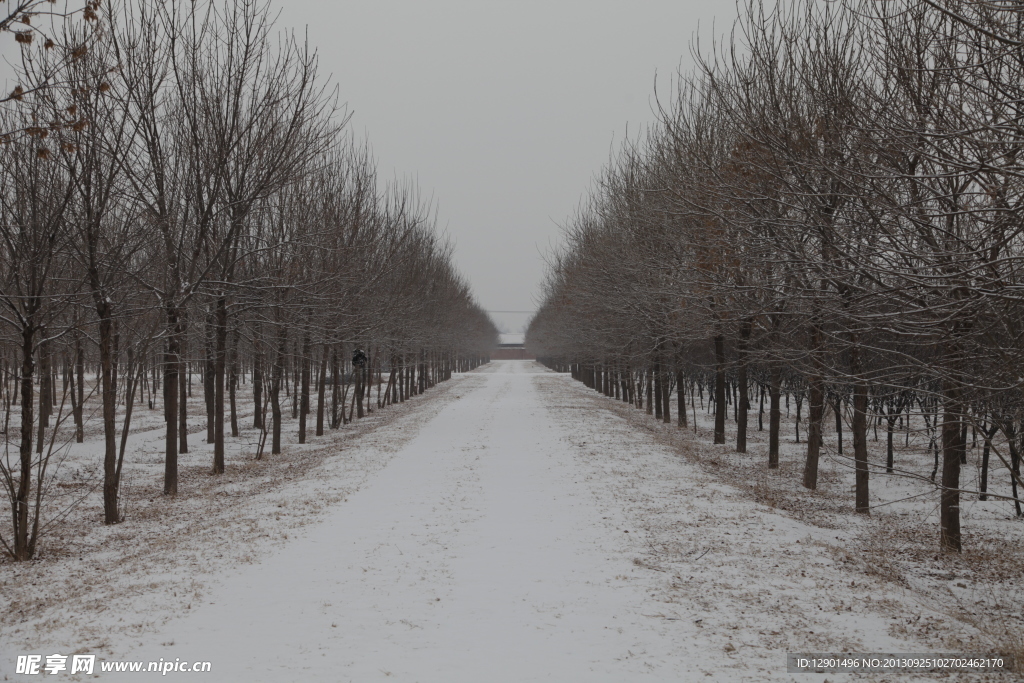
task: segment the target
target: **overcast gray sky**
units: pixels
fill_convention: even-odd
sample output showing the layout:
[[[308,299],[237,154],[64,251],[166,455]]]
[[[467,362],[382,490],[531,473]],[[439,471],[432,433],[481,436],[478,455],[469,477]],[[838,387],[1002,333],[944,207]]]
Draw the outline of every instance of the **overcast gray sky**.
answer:
[[[273,0],[279,27],[305,31],[320,54],[323,76],[330,75],[353,114],[351,125],[357,135],[368,137],[383,177],[413,178],[438,207],[441,226],[455,243],[457,267],[468,278],[480,303],[488,310],[533,310],[544,270],[543,254],[560,241],[559,226],[575,209],[615,143],[651,122],[655,75],[662,95],[667,94],[680,67],[690,69],[690,42],[698,35],[707,47],[713,35],[729,31],[736,13],[734,0],[516,0],[364,0],[357,2],[318,0]],[[492,315],[501,327],[515,332],[528,318],[524,315]],[[13,40],[5,34],[0,53],[15,56]]]
[[[326,2],[322,0],[290,0],[276,3],[282,10],[280,24],[302,29],[308,24],[310,42],[320,51],[322,71],[331,74],[354,115],[351,124],[359,135],[367,134],[383,176],[411,176],[438,205],[441,224],[456,244],[456,261],[483,306],[491,310],[533,310],[544,268],[542,254],[560,239],[558,224],[571,214],[608,155],[613,141],[653,120],[652,99],[656,72],[661,92],[666,92],[679,66],[690,65],[689,43],[699,30],[703,42],[729,29],[736,12],[734,0],[563,0],[500,2],[483,0]],[[506,326],[516,328],[525,316],[495,315]]]

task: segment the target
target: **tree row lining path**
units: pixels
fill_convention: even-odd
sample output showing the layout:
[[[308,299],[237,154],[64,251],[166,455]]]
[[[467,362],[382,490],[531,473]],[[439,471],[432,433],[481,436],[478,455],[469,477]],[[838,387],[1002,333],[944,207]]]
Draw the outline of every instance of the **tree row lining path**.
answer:
[[[116,652],[114,659],[212,661],[216,681],[540,681],[821,680],[826,676],[784,673],[786,651],[916,652],[928,648],[894,637],[893,619],[905,597],[863,575],[846,572],[833,562],[837,532],[811,527],[777,513],[722,484],[611,408],[611,402],[530,361],[497,362],[453,379],[447,404],[357,491],[256,563],[244,566],[207,592],[204,602],[145,637],[143,646]],[[402,418],[379,429],[403,430]],[[182,679],[197,680],[211,675],[181,674]]]

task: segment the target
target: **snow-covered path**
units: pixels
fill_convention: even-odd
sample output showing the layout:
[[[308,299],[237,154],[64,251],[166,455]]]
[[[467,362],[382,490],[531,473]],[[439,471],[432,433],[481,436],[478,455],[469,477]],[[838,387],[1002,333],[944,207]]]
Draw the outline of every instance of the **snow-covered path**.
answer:
[[[247,568],[188,617],[171,622],[150,647],[125,655],[129,659],[212,660],[217,680],[394,680],[427,681],[623,680],[641,671],[661,671],[655,679],[679,680],[670,653],[680,645],[659,634],[637,608],[643,601],[640,587],[614,580],[636,569],[622,539],[594,521],[602,518],[576,467],[563,430],[551,420],[534,387],[536,364],[516,362],[491,365],[499,371],[461,377],[460,395],[418,433],[373,480],[311,530],[262,563]]]
[[[824,680],[828,676],[785,673],[785,652],[914,652],[928,649],[901,637],[900,616],[929,612],[882,580],[846,570],[842,552],[848,532],[811,526],[756,502],[683,457],[645,426],[651,419],[530,362],[498,362],[451,380],[428,419],[399,418],[376,429],[375,441],[353,447],[372,450],[390,438],[404,444],[359,486],[282,543],[254,545],[260,561],[218,574],[199,603],[151,632],[111,642],[110,660],[212,662],[212,675],[179,674],[180,679],[230,681],[537,681]],[[364,451],[346,449],[332,456],[340,464]]]

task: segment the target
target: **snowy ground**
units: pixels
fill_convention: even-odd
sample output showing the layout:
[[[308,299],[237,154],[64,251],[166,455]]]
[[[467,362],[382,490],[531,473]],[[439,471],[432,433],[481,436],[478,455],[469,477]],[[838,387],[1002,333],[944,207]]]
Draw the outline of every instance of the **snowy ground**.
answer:
[[[197,445],[183,471],[182,495],[170,502],[159,495],[160,444],[156,434],[138,436],[127,522],[113,527],[69,522],[50,539],[39,561],[23,566],[0,564],[0,671],[6,680],[33,680],[13,673],[17,653],[95,653],[105,660],[211,661],[213,672],[179,677],[220,681],[516,681],[845,680],[844,675],[786,674],[786,652],[899,652],[992,651],[1011,617],[991,611],[993,601],[1019,616],[1020,523],[1005,520],[1005,506],[975,515],[965,559],[933,555],[934,543],[915,540],[928,514],[906,521],[901,512],[859,520],[843,508],[851,496],[841,468],[824,463],[822,492],[813,495],[791,486],[799,445],[787,447],[779,475],[758,474],[756,433],[749,456],[735,456],[529,362],[504,360],[441,384],[429,394],[257,463],[240,447],[230,453],[228,474],[211,478],[206,444]],[[104,678],[142,680],[153,675],[110,674]],[[991,614],[980,630],[971,609]],[[878,675],[869,680],[911,680],[909,676]]]

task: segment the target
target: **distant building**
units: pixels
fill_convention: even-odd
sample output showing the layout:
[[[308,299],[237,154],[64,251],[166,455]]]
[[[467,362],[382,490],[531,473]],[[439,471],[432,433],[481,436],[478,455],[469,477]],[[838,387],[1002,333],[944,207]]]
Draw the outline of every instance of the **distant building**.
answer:
[[[499,335],[500,341],[499,346],[491,353],[491,360],[535,360],[534,355],[528,354],[524,346],[525,335],[522,333],[504,333]]]

